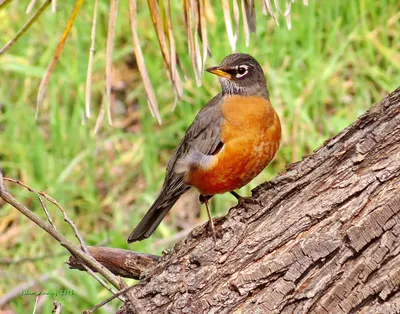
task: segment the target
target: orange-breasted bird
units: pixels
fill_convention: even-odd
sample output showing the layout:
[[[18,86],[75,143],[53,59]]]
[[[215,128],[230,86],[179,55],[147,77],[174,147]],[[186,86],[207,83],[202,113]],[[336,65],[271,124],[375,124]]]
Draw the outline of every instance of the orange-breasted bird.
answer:
[[[165,216],[181,195],[194,186],[200,193],[200,201],[205,203],[214,237],[214,228],[208,205],[208,199],[216,194],[230,192],[240,201],[241,197],[233,191],[246,185],[268,165],[278,150],[281,137],[281,127],[279,117],[270,103],[269,95],[263,70],[258,62],[251,55],[240,53],[236,53],[226,56],[219,66],[211,67],[205,70],[218,76],[223,91],[209,101],[200,111],[197,115],[169,161],[163,186],[159,195],[144,217],[128,238],[128,243],[138,241],[150,237]]]

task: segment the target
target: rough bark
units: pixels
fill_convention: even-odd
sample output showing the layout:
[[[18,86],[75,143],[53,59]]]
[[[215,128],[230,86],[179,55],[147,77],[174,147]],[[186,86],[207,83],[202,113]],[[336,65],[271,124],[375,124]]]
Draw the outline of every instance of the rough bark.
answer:
[[[255,189],[252,197],[259,202],[249,202],[231,209],[225,217],[216,220],[217,240],[215,244],[205,225],[195,228],[185,240],[179,243],[153,268],[147,272],[142,280],[133,290],[144,308],[150,313],[354,313],[360,311],[364,313],[400,313],[400,163],[400,90],[399,88],[338,135],[328,141],[311,155],[290,166],[285,173]]]

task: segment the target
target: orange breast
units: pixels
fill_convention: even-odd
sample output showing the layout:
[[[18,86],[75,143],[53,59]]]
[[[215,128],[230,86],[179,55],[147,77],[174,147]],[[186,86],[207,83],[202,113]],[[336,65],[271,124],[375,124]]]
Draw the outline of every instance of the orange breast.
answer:
[[[224,123],[222,127],[222,142],[225,144],[223,148],[215,157],[216,158],[211,167],[207,169],[194,169],[187,177],[187,183],[197,188],[201,194],[208,195],[223,193],[237,189],[247,184],[265,168],[273,158],[278,149],[281,136],[281,127],[279,118],[269,101],[258,97],[250,97],[232,96],[226,98],[222,110],[224,118]]]

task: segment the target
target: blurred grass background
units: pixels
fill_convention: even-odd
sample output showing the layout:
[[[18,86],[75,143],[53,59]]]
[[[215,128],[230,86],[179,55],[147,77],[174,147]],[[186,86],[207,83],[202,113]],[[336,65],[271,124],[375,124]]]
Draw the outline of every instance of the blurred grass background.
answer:
[[[127,246],[126,238],[156,197],[163,180],[166,163],[199,109],[221,89],[215,76],[204,74],[202,87],[196,86],[184,39],[177,38],[178,49],[186,75],[184,98],[173,113],[174,95],[166,77],[154,29],[146,5],[139,9],[139,34],[146,62],[159,102],[163,125],[159,126],[148,110],[145,95],[133,56],[127,2],[120,0],[114,56],[113,111],[115,124],[112,128],[104,121],[98,135],[93,132],[104,86],[108,1],[100,1],[94,65],[93,117],[82,124],[85,85],[93,4],[88,0],[79,15],[51,80],[44,105],[40,112],[38,122],[34,120],[37,88],[53,53],[74,4],[59,1],[56,15],[48,11],[16,45],[0,58],[0,166],[6,176],[17,178],[38,190],[44,190],[64,206],[89,245],[99,244],[157,254],[170,246],[193,227],[207,221],[206,212],[201,210],[194,193],[187,195],[171,212],[151,239]],[[252,36],[250,46],[245,48],[243,32],[236,50],[254,55],[266,71],[273,105],[277,110],[283,123],[283,140],[280,151],[271,165],[248,186],[242,189],[241,194],[249,195],[252,188],[284,171],[285,165],[311,152],[348,125],[375,103],[400,85],[400,3],[396,0],[369,1],[310,1],[308,8],[296,1],[291,12],[293,29],[289,32],[282,17],[279,26],[269,17],[257,14],[257,34]],[[58,296],[40,297],[40,313],[50,313],[53,299],[62,302],[65,313],[78,313],[109,297],[109,293],[87,274],[67,270],[65,250],[36,226],[12,208],[0,203],[0,297],[33,279],[43,279],[31,291],[58,292]],[[212,54],[206,66],[216,65],[230,52],[221,7],[216,1],[209,22],[209,37]],[[14,1],[4,10],[0,11],[0,46],[4,45],[26,21],[26,2]],[[5,305],[1,313],[32,313],[35,297],[18,295]],[[7,184],[11,192],[40,216],[44,216],[35,196],[21,188]],[[223,195],[213,198],[212,205],[213,215],[223,215],[236,201],[231,195]],[[72,239],[73,233],[53,206],[48,206],[61,233]],[[174,10],[175,34],[184,32],[182,12]],[[97,312],[109,313],[120,305],[117,300]],[[62,289],[74,290],[72,295],[59,296]],[[18,263],[18,259],[42,257],[38,260]]]

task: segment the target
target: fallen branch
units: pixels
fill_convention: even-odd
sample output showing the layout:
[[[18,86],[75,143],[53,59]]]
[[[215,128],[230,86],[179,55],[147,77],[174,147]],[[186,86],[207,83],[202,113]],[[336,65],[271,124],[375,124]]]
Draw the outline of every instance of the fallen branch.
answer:
[[[140,279],[141,275],[148,269],[149,269],[158,263],[160,258],[159,256],[134,252],[132,251],[114,248],[104,247],[90,247],[89,245],[88,249],[91,256],[114,274],[123,277],[136,279]],[[85,270],[80,261],[80,260],[73,256],[71,256],[67,262],[71,269]]]

